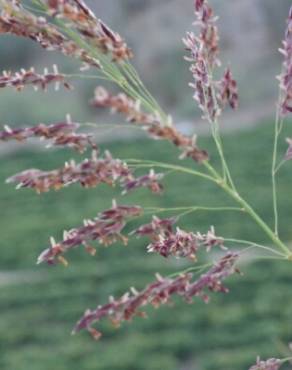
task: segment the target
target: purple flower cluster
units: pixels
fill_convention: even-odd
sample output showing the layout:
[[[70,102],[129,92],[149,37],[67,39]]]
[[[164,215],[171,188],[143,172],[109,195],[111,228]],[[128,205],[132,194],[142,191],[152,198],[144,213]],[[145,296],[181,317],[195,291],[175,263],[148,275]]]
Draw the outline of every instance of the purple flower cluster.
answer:
[[[130,179],[126,179],[122,186],[123,186],[124,190],[123,192],[124,194],[135,189],[143,187],[150,189],[152,193],[156,193],[158,194],[162,192],[163,190],[163,186],[160,182],[163,178],[164,175],[160,173],[156,174],[154,170],[152,168],[149,173],[149,174],[144,175],[139,177]]]
[[[256,364],[249,368],[251,369],[248,370],[277,370],[281,367],[282,363],[282,361],[278,359],[274,358],[271,358],[265,361],[260,360],[260,358],[257,358],[257,360]]]
[[[71,147],[76,150],[80,152],[84,152],[89,145],[92,148],[96,149],[96,145],[92,142],[91,135],[87,134],[82,134],[74,132],[79,128],[79,124],[72,122],[69,116],[65,122],[60,122],[48,125],[42,123],[35,126],[23,128],[12,128],[8,126],[9,125],[4,126],[4,131],[0,131],[0,142],[4,140],[4,142],[13,140],[20,141],[24,141],[28,139],[33,137],[37,137],[43,140],[51,140],[51,145],[56,146],[64,146]]]
[[[212,74],[214,67],[220,65],[220,61],[218,58],[218,30],[216,24],[217,19],[214,15],[212,8],[209,5],[207,0],[195,0],[195,13],[197,20],[195,23],[199,28],[199,35],[197,36],[192,32],[188,32],[183,41],[189,54],[185,59],[191,63],[190,70],[193,76],[194,82],[189,84],[195,91],[194,97],[203,113],[204,117],[212,121],[221,114],[222,110],[227,102],[234,110],[238,105],[238,95],[236,82],[232,77],[230,70],[227,69],[221,81],[214,81]]]
[[[116,328],[124,321],[128,321],[137,316],[145,317],[145,312],[141,311],[142,307],[149,305],[156,307],[169,302],[172,296],[177,295],[181,296],[190,304],[193,297],[201,297],[207,304],[208,298],[206,291],[219,292],[225,293],[229,290],[221,282],[237,270],[234,266],[239,256],[234,253],[228,253],[222,258],[208,271],[199,277],[196,281],[192,282],[192,274],[184,274],[174,278],[161,277],[160,275],[156,275],[156,281],[146,286],[145,289],[139,292],[132,288],[131,292],[126,293],[118,299],[111,297],[108,303],[102,306],[98,306],[95,310],[87,310],[74,328],[73,334],[83,329],[88,330],[97,341],[103,333],[92,327],[93,323],[98,322],[107,316]]]
[[[7,183],[17,183],[17,188],[32,188],[38,193],[47,192],[52,189],[57,190],[78,182],[83,187],[88,188],[95,187],[102,183],[112,186],[119,184],[123,190],[123,194],[138,188],[148,188],[154,193],[161,193],[164,187],[159,181],[163,178],[163,174],[157,174],[151,169],[150,173],[136,178],[125,162],[118,159],[113,158],[110,152],[106,151],[103,157],[98,157],[98,151],[93,149],[91,158],[78,163],[73,160],[66,162],[62,168],[49,171],[42,171],[38,169],[29,169],[15,175],[7,179]],[[88,137],[71,134],[62,136],[52,136],[54,145],[73,145],[79,149],[83,149],[80,141]],[[26,138],[27,131],[18,129],[14,131],[9,132],[10,128],[6,128],[2,140],[9,140],[5,135],[12,135],[9,138],[15,137],[19,140]],[[35,133],[39,133],[43,131],[33,130],[34,136],[40,136]],[[72,138],[81,139],[75,142]],[[36,128],[43,130],[41,125]]]
[[[220,103],[222,108],[228,104],[233,109],[237,109],[239,104],[239,100],[237,84],[232,75],[230,68],[227,68],[223,76],[223,77],[219,83],[219,93],[218,91],[217,99]]]
[[[126,164],[118,159],[114,159],[109,152],[105,152],[105,156],[101,158],[97,156],[97,152],[93,150],[91,159],[84,159],[81,163],[77,163],[73,160],[65,164],[65,166],[59,169],[50,171],[41,171],[37,169],[33,169],[27,170],[13,176],[6,181],[9,183],[18,183],[17,188],[30,188],[34,189],[39,193],[46,192],[52,189],[58,190],[73,183],[80,183],[82,186],[87,188],[96,186],[101,183],[105,183],[109,185],[114,185],[118,180],[131,179],[131,173]]]
[[[153,241],[158,241],[161,236],[165,236],[170,235],[173,231],[173,226],[176,222],[178,220],[174,217],[170,218],[161,219],[156,216],[153,216],[151,223],[140,226],[139,228],[131,232],[132,235],[137,235],[135,236],[141,237],[145,236],[149,238]]]
[[[140,102],[134,100],[125,94],[124,93],[120,93],[116,95],[113,95],[103,87],[99,86],[95,90],[93,99],[90,102],[93,107],[102,108],[109,108],[114,113],[120,113],[124,115],[129,122],[140,124],[144,126],[155,124],[159,124],[160,120],[160,117],[149,113],[145,113],[141,111]]]
[[[154,241],[150,244],[149,244],[147,248],[149,252],[153,252],[157,253],[166,258],[170,256],[174,256],[178,258],[181,257],[187,257],[192,260],[196,260],[196,255],[199,246],[195,234],[190,232],[187,232],[178,228],[175,233],[170,233],[169,235],[165,236],[160,235],[158,240]]]
[[[23,89],[26,85],[32,85],[36,90],[40,87],[42,90],[46,90],[49,84],[55,84],[55,89],[58,90],[61,84],[68,89],[72,89],[71,85],[65,81],[65,76],[59,73],[57,66],[53,64],[53,71],[51,74],[46,68],[43,74],[36,73],[33,67],[28,70],[22,69],[21,68],[20,72],[13,73],[10,71],[4,71],[0,79],[0,88],[12,87],[19,91]]]
[[[15,1],[6,1],[0,16],[0,34],[7,33],[22,37],[28,38],[40,44],[44,49],[55,51],[59,51],[68,56],[81,60],[85,65],[100,68],[100,64],[98,60],[89,55],[87,51],[79,47],[75,42],[71,40],[62,33],[53,25],[47,22],[46,18],[34,15],[23,8],[19,2]]]
[[[290,9],[289,16],[287,22],[287,27],[284,41],[283,42],[283,48],[279,51],[284,55],[283,72],[280,76],[280,86],[282,94],[281,100],[280,105],[281,103],[281,114],[284,116],[292,112],[292,6]]]
[[[48,6],[50,15],[59,17],[64,19],[70,21],[70,25],[74,27],[90,44],[97,48],[103,53],[112,55],[113,61],[118,62],[126,60],[132,57],[132,52],[119,34],[113,31],[104,23],[96,18],[83,1],[77,0],[46,0],[45,2]]]
[[[91,254],[95,254],[95,249],[88,244],[93,241],[97,241],[101,244],[107,246],[119,240],[126,244],[128,239],[123,235],[121,233],[126,224],[126,219],[139,216],[142,214],[142,208],[138,206],[125,206],[117,205],[114,201],[112,208],[101,213],[93,220],[84,220],[84,225],[81,227],[72,229],[64,232],[63,241],[56,243],[53,237],[51,240],[51,245],[49,249],[44,250],[38,258],[38,263],[46,262],[52,264],[57,260],[63,263],[67,263],[63,256],[67,252],[71,249],[81,245],[85,247],[86,251]]]
[[[174,256],[178,258],[182,257],[186,257],[196,261],[196,255],[200,247],[204,246],[208,252],[214,246],[219,246],[224,249],[224,239],[215,235],[215,232],[213,227],[205,234],[189,232],[177,228],[174,232],[173,226],[177,220],[174,218],[160,219],[154,215],[152,221],[152,222],[148,224],[140,226],[137,230],[134,230],[131,234],[141,237],[142,236],[148,237],[151,241],[147,248],[149,252],[155,252],[166,258],[170,256]]]
[[[195,0],[195,13],[197,21],[195,23],[200,29],[200,33],[198,38],[196,38],[201,48],[201,54],[204,60],[206,60],[208,64],[211,68],[215,65],[219,65],[220,63],[217,56],[219,51],[218,43],[219,39],[218,34],[218,30],[216,25],[217,17],[215,17],[213,10],[209,5],[207,0]]]

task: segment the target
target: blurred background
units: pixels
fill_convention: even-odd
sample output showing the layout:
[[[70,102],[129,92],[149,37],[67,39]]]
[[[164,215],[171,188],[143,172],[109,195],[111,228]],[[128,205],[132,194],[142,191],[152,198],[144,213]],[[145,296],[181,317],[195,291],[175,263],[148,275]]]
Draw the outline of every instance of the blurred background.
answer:
[[[168,274],[188,266],[187,262],[161,259],[157,256],[145,255],[145,240],[132,240],[127,248],[117,244],[105,249],[99,247],[96,257],[87,256],[82,250],[76,250],[69,256],[70,264],[66,270],[63,266],[48,267],[35,265],[36,257],[47,246],[50,235],[60,238],[63,230],[79,225],[83,218],[93,218],[98,212],[110,207],[112,198],[120,198],[119,191],[102,186],[88,191],[74,185],[63,191],[38,196],[29,190],[17,191],[4,183],[8,176],[28,168],[54,169],[73,156],[69,150],[43,149],[40,145],[0,144],[0,201],[1,207],[0,230],[0,369],[7,370],[168,370],[235,370],[248,368],[258,356],[287,356],[287,342],[292,341],[291,324],[292,284],[291,263],[266,260],[243,264],[243,275],[229,279],[230,294],[223,296],[214,296],[209,306],[199,302],[190,306],[175,300],[175,305],[150,311],[148,320],[136,319],[117,331],[103,322],[104,338],[96,344],[84,333],[71,337],[71,329],[85,309],[105,302],[110,294],[117,296],[133,286],[139,289],[152,280],[155,272]],[[218,15],[221,36],[222,60],[231,65],[240,88],[240,109],[234,114],[226,113],[222,120],[226,152],[235,179],[242,193],[271,224],[272,216],[270,181],[271,148],[273,137],[273,115],[277,93],[277,79],[282,63],[279,51],[291,0],[238,0],[228,1],[210,0]],[[135,53],[134,63],[147,86],[165,109],[171,113],[182,130],[199,132],[200,146],[208,148],[216,163],[216,156],[206,123],[202,122],[188,86],[191,77],[188,64],[183,60],[184,50],[181,40],[187,30],[192,30],[193,14],[193,0],[109,0],[97,2],[93,0],[88,2],[100,17],[125,37]],[[0,91],[1,124],[8,124],[14,127],[61,121],[69,111],[76,122],[111,123],[114,118],[87,106],[97,80],[71,80],[75,91],[37,93],[29,89],[19,93],[6,89]],[[140,190],[122,199],[122,203],[164,207],[198,205],[234,205],[221,192],[215,192],[213,186],[192,178],[171,174],[163,196],[151,196],[147,190]],[[35,66],[38,72],[57,63],[63,73],[78,73],[78,64],[55,53],[42,50],[31,42],[9,36],[0,36],[1,69],[14,70]],[[114,155],[121,158],[147,158],[170,162],[177,161],[177,151],[170,145],[135,136],[121,125],[121,130],[96,130],[96,136],[101,148],[109,148]],[[235,214],[198,214],[184,218],[180,226],[189,230],[207,231],[211,225],[215,225],[217,233],[226,237],[266,242],[264,235],[245,217]],[[289,243],[292,238],[290,217],[292,203],[290,198],[292,175],[288,164],[282,172],[279,187],[279,200],[282,238]],[[287,120],[280,148],[285,153],[285,137],[292,134]]]

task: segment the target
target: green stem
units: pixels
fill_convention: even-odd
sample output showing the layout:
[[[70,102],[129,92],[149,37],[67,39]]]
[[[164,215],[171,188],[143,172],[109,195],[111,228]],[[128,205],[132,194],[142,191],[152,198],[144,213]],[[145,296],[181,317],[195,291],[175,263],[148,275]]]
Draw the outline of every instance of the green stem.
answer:
[[[80,123],[78,124],[82,127],[91,127],[97,129],[106,129],[110,130],[121,129],[129,129],[144,131],[141,126],[134,126],[131,124],[122,124],[114,123],[102,124],[90,122],[83,122],[85,123]]]
[[[218,118],[216,116],[213,118],[210,116],[208,107],[206,105],[207,118],[210,124],[212,136],[214,140],[221,162],[224,180],[228,180],[232,188],[236,190],[230,171],[226,161],[223,148],[222,139],[220,133]],[[207,65],[210,83],[211,92],[213,101],[215,106],[215,111],[220,111],[220,108],[218,102],[214,85],[213,71],[211,67]],[[204,89],[205,101],[208,101],[206,93]]]
[[[224,238],[224,242],[238,243],[239,244],[249,245],[249,247],[245,250],[247,250],[251,248],[257,248],[266,250],[272,253],[282,257],[282,258],[286,257],[286,256],[274,249],[257,243],[245,240],[236,239],[230,238]]]
[[[193,170],[187,167],[185,167],[177,165],[172,165],[172,164],[155,161],[140,160],[132,159],[124,159],[124,161],[130,164],[131,162],[135,164],[136,162],[139,167],[144,168],[142,167],[149,168],[154,167],[163,168],[190,174],[193,175],[206,179],[213,182],[216,182],[216,179],[202,172]]]
[[[274,131],[274,143],[273,147],[272,166],[271,174],[272,178],[272,190],[273,204],[274,222],[274,226],[275,234],[278,235],[278,208],[277,193],[276,172],[277,156],[278,146],[279,126],[279,109],[277,109]]]
[[[290,249],[287,247],[271,229],[253,209],[239,194],[239,193],[230,187],[226,182],[216,171],[206,160],[204,163],[204,165],[215,178],[218,185],[220,187],[228,194],[239,204],[242,206],[249,215],[260,227],[273,242],[277,246],[284,252],[287,258],[291,258],[292,256]]]
[[[292,357],[287,357],[280,360],[283,364],[284,363],[290,361],[291,362],[292,361]]]
[[[283,159],[277,166],[275,170],[275,176],[281,168],[286,162],[287,164],[287,160],[285,159]]]
[[[122,68],[126,74],[128,78],[139,90],[140,94],[146,98],[152,104],[153,108],[157,111],[164,122],[167,122],[167,116],[161,108],[160,106],[141,80],[138,74],[135,69],[131,64],[130,62],[125,62],[122,64]]]
[[[199,206],[196,206],[192,207],[180,207],[168,208],[150,207],[146,207],[145,210],[150,210],[153,212],[161,213],[166,212],[172,212],[188,210],[195,212],[198,211],[215,211],[213,212],[220,211],[237,211],[241,212],[244,211],[240,208],[236,207],[207,207]]]

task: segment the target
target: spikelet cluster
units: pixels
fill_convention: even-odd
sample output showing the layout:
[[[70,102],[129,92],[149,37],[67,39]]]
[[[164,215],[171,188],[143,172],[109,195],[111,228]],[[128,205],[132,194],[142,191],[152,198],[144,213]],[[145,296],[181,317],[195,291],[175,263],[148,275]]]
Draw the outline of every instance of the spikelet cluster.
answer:
[[[94,310],[87,310],[77,324],[73,332],[77,332],[83,329],[88,330],[95,339],[99,339],[102,333],[94,328],[92,325],[104,318],[108,318],[118,328],[122,322],[131,320],[135,316],[145,317],[145,312],[141,310],[144,306],[151,305],[157,308],[161,305],[169,303],[171,297],[177,295],[183,298],[190,304],[193,297],[200,297],[204,302],[208,303],[209,297],[206,291],[227,293],[228,289],[223,284],[223,280],[232,274],[237,271],[235,264],[238,258],[237,253],[228,253],[212,266],[206,273],[202,275],[196,280],[192,282],[192,274],[183,274],[175,278],[169,278],[156,275],[156,281],[148,285],[140,292],[133,289],[117,299],[111,296],[108,303],[98,307]]]
[[[226,69],[221,80],[215,81],[213,77],[213,71],[215,67],[221,65],[218,55],[219,50],[218,41],[219,43],[218,31],[216,23],[217,19],[214,15],[214,13],[207,0],[195,0],[195,7],[196,23],[194,23],[199,29],[198,35],[193,32],[188,32],[183,40],[185,47],[189,54],[185,59],[191,63],[190,70],[195,81],[189,84],[195,91],[194,98],[203,113],[203,118],[213,121],[219,116],[227,103],[233,109],[238,108],[238,97],[237,84],[233,77],[229,68]]]
[[[36,91],[39,87],[43,90],[47,89],[48,85],[53,84],[55,85],[55,89],[58,90],[61,84],[67,89],[71,91],[72,87],[66,80],[64,74],[59,73],[57,66],[53,64],[53,70],[51,73],[46,67],[43,74],[36,73],[33,67],[28,70],[22,69],[19,72],[13,73],[10,71],[3,71],[2,77],[0,75],[0,88],[10,87],[15,88],[18,92],[25,88],[24,87],[29,85],[33,86]]]
[[[15,140],[20,142],[25,141],[30,138],[39,138],[42,140],[48,140],[49,142],[48,146],[60,146],[69,147],[74,149],[81,153],[85,151],[87,147],[91,147],[93,149],[98,149],[92,139],[92,135],[79,133],[76,132],[80,125],[72,121],[69,115],[65,121],[47,125],[41,123],[35,126],[20,128],[12,128],[6,124],[4,127],[4,131],[0,131],[0,141],[5,142]]]
[[[258,356],[256,364],[249,368],[251,369],[248,370],[277,370],[281,367],[282,363],[282,361],[278,359],[274,358],[271,358],[265,361],[260,360],[260,359]]]
[[[92,220],[84,220],[84,225],[64,232],[63,240],[57,243],[54,238],[51,238],[51,246],[42,252],[38,258],[38,263],[46,262],[51,264],[58,261],[67,265],[67,261],[64,259],[63,255],[73,248],[83,245],[88,253],[95,255],[95,249],[90,244],[91,242],[96,241],[103,245],[107,246],[119,240],[126,244],[128,239],[122,234],[127,219],[139,216],[142,214],[142,208],[138,206],[117,205],[115,201],[113,201],[113,205],[111,209],[104,211]]]

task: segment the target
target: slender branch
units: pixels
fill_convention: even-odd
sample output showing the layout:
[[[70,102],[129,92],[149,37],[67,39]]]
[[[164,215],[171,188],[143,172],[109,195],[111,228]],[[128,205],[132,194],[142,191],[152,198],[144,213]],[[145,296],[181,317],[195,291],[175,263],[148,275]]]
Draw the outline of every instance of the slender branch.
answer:
[[[277,170],[276,169],[277,163],[278,141],[279,136],[281,131],[282,124],[281,124],[279,107],[277,106],[274,131],[274,143],[273,147],[272,166],[271,174],[272,178],[272,190],[273,202],[274,224],[274,230],[276,235],[278,235],[278,208],[277,191],[276,174]]]
[[[82,123],[79,123],[81,127],[92,127],[96,129],[107,129],[111,130],[118,129],[125,129],[125,128],[129,129],[138,130],[144,132],[146,132],[141,128],[143,127],[139,126],[130,124],[128,124],[110,123],[102,124],[91,122],[86,122]]]
[[[223,147],[222,140],[220,132],[218,119],[217,117],[213,118],[210,116],[208,107],[206,105],[207,118],[210,124],[212,136],[215,142],[217,150],[219,154],[222,166],[224,180],[228,180],[232,188],[236,190],[227,162],[225,158]],[[207,65],[209,78],[211,82],[210,88],[211,88],[212,99],[214,102],[216,112],[220,110],[217,98],[213,83],[214,79],[213,76],[213,72],[209,65]],[[208,100],[204,89],[205,101],[206,103]]]
[[[146,207],[145,210],[149,210],[150,211],[159,213],[168,212],[173,212],[180,211],[189,210],[193,212],[200,211],[234,211],[243,212],[245,211],[241,208],[235,207],[210,207],[198,206],[195,206],[191,207],[182,207],[168,208],[150,207]]]
[[[206,179],[213,182],[216,182],[216,179],[202,172],[193,170],[187,167],[180,166],[178,165],[174,165],[169,163],[165,163],[156,161],[152,161],[132,159],[125,159],[125,161],[131,165],[130,163],[135,166],[136,163],[140,168],[147,167],[156,167],[163,168],[190,174],[193,175]]]
[[[275,174],[279,173],[278,172],[285,163],[287,163],[287,161],[288,160],[285,159],[281,160],[281,161],[277,166],[275,170]]]
[[[292,361],[292,357],[290,356],[291,357],[286,357],[286,358],[279,360],[283,363],[288,362],[291,362]]]
[[[282,257],[282,258],[286,257],[286,256],[274,249],[257,243],[245,240],[236,239],[230,238],[224,238],[224,241],[227,242],[236,243],[240,244],[249,245],[249,246],[246,250],[250,249],[251,248],[257,248],[266,250],[272,253]]]

